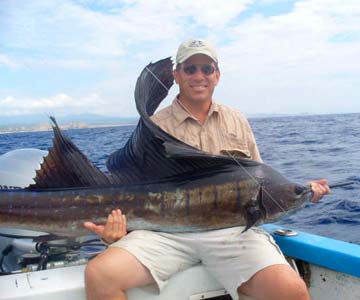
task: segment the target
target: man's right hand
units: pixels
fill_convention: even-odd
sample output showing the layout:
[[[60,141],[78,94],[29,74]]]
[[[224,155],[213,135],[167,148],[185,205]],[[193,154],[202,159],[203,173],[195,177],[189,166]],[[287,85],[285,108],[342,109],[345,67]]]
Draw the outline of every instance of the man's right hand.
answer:
[[[97,225],[92,222],[85,222],[84,227],[92,231],[96,234],[99,235],[104,242],[110,244],[117,241],[123,237],[127,234],[127,225],[126,216],[122,214],[121,210],[117,209],[112,211],[112,213],[108,215],[107,221],[105,225]]]

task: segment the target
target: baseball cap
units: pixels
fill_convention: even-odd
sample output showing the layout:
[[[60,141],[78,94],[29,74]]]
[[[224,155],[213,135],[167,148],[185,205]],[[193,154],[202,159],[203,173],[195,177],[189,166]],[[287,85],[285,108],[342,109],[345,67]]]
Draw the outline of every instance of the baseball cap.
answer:
[[[198,39],[192,38],[184,42],[179,46],[176,56],[176,63],[178,64],[182,63],[188,59],[190,57],[196,54],[203,54],[210,57],[212,59],[217,63],[218,63],[217,53],[216,52],[214,47],[207,40],[203,39]]]

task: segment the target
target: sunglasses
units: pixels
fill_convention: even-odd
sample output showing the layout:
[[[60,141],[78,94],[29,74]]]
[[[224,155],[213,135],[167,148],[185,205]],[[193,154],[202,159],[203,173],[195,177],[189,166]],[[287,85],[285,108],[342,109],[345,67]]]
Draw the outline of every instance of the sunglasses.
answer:
[[[212,74],[215,72],[216,68],[213,66],[209,64],[200,65],[190,64],[192,65],[187,65],[183,67],[183,71],[188,75],[192,75],[194,74],[200,69],[203,74],[207,76]]]

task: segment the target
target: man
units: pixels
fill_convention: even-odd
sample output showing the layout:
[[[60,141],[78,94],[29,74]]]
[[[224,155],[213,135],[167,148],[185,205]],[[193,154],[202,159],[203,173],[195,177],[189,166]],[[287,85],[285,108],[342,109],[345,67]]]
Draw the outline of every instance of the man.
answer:
[[[156,282],[160,291],[173,274],[201,262],[227,290],[233,298],[267,300],[302,300],[310,299],[305,284],[295,271],[290,267],[270,235],[254,227],[242,234],[243,226],[205,232],[174,234],[137,231],[126,234],[126,219],[120,210],[113,210],[105,226],[98,226],[88,221],[85,226],[99,235],[111,245],[108,249],[89,262],[85,273],[87,300],[115,300],[126,299],[126,290]],[[247,120],[242,114],[225,106],[215,103],[212,98],[214,90],[220,79],[217,55],[214,49],[206,40],[192,39],[181,44],[177,52],[174,78],[179,87],[179,94],[171,105],[155,114],[152,118],[161,128],[181,140],[206,152],[241,156],[262,162],[251,128]],[[310,182],[314,194],[313,201],[317,201],[325,194],[330,192],[325,180]]]

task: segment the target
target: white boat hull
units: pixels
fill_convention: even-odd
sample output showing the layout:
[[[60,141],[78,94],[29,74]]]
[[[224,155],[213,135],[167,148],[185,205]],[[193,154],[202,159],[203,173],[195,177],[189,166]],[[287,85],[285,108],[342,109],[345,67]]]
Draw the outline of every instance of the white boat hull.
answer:
[[[310,270],[311,274],[310,281],[310,293],[313,300],[333,300],[337,299],[360,300],[360,278],[350,275],[334,271],[318,266],[314,265],[310,265]]]
[[[85,300],[84,283],[84,273],[85,265],[79,266],[10,275],[0,277],[0,300]],[[155,286],[150,286],[129,290],[128,295],[129,300],[177,300],[188,299],[192,300],[203,299],[208,299],[215,296],[226,295],[226,292],[220,284],[201,266],[196,266],[184,271],[176,274],[170,281],[161,294],[157,294]],[[310,265],[310,284],[309,289],[313,300],[336,300],[341,299],[356,300],[360,300],[360,278],[330,270],[316,265]]]

